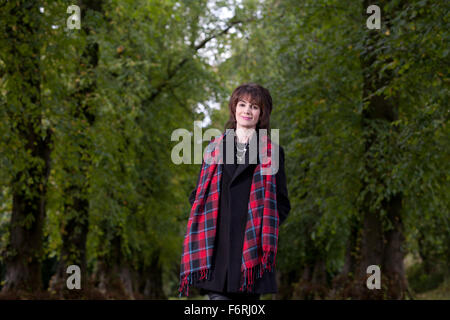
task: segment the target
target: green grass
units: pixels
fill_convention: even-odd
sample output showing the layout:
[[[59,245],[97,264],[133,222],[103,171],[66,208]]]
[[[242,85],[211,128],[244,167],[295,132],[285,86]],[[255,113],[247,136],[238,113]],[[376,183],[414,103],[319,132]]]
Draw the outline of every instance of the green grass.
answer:
[[[405,258],[404,262],[409,286],[415,299],[420,300],[450,300],[450,278],[448,274],[448,269],[446,273],[446,266],[442,264],[436,264],[431,272],[426,272],[424,266],[424,265],[420,259],[409,254]]]
[[[436,288],[432,290],[417,294],[416,293],[415,299],[420,300],[450,300],[450,278],[448,279],[447,279]]]

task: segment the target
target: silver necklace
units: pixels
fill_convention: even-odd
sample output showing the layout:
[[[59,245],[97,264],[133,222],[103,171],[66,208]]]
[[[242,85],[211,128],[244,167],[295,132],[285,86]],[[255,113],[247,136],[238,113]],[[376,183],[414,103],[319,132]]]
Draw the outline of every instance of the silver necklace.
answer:
[[[245,155],[247,150],[248,142],[244,144],[239,142],[236,139],[236,147],[237,149],[236,156],[238,160],[238,163],[243,163],[244,158],[245,160]],[[239,148],[242,147],[243,147],[243,149]],[[239,154],[240,153],[242,154]]]

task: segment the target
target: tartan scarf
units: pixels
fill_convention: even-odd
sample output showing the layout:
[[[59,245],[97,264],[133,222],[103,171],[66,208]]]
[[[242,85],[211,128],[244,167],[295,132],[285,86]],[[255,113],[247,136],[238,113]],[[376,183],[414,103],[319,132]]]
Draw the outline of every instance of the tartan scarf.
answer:
[[[255,277],[261,278],[264,272],[271,271],[275,263],[277,248],[279,220],[276,199],[276,183],[275,174],[270,174],[272,143],[267,135],[262,135],[260,143],[262,144],[259,155],[260,163],[258,163],[253,175],[249,199],[246,228],[244,238],[241,269],[241,284],[240,291],[252,291]],[[197,187],[195,200],[192,206],[183,245],[183,252],[181,257],[179,297],[184,293],[187,297],[189,287],[195,279],[209,279],[214,247],[219,206],[220,191],[223,165],[218,165],[217,160],[220,155],[220,145],[226,132],[211,141],[205,151],[199,182]]]

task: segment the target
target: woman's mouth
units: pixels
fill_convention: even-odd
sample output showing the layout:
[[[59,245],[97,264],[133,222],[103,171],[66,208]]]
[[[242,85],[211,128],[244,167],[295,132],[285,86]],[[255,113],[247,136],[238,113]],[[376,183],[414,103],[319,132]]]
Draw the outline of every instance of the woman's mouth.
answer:
[[[247,117],[243,116],[241,117],[245,120],[251,120],[251,117]]]

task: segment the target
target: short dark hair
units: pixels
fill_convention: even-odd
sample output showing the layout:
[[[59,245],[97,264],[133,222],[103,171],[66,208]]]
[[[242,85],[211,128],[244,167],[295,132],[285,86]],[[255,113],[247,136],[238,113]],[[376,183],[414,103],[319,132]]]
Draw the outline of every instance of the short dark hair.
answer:
[[[229,103],[230,118],[225,125],[225,129],[232,129],[236,130],[236,106],[239,100],[245,97],[249,97],[250,103],[258,105],[261,109],[259,119],[255,129],[267,129],[268,133],[270,130],[270,116],[272,109],[272,98],[270,94],[269,90],[256,83],[249,82],[242,84],[235,89],[234,90],[231,96]]]

